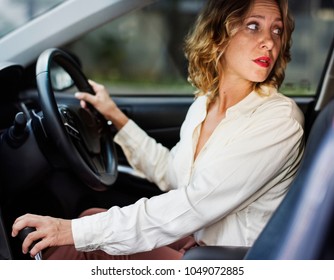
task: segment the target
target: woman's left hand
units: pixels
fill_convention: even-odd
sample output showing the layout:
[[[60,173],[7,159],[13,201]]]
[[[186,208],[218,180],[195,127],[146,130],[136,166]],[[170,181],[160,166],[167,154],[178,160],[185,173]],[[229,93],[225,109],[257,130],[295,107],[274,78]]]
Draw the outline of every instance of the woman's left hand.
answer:
[[[12,235],[13,237],[17,236],[20,231],[21,230],[26,227],[31,227],[36,228],[36,231],[29,233],[25,239],[22,245],[22,250],[24,254],[28,253],[30,247],[33,242],[37,242],[30,251],[30,255],[33,257],[39,252],[48,247],[67,245],[73,245],[74,243],[71,227],[71,220],[67,220],[46,216],[42,216],[30,214],[26,214],[16,219],[12,227]]]

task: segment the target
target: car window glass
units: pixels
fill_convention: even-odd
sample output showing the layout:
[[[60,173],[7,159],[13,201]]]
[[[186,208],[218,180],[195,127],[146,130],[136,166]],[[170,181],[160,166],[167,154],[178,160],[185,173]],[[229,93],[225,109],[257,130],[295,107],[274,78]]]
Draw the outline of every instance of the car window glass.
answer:
[[[187,81],[187,68],[182,48],[183,40],[204,1],[169,1],[160,1],[145,8],[131,13],[116,20],[82,37],[65,48],[78,55],[82,61],[85,73],[91,78],[109,86],[112,93],[127,93],[131,94],[152,93],[191,93],[193,90]]]
[[[302,1],[296,0],[289,0],[289,4],[295,19],[295,29],[293,35],[293,43],[291,52],[292,56],[292,60],[289,64],[287,69],[284,83],[282,89],[284,93],[292,95],[314,95],[316,91],[326,60],[333,39],[334,31],[334,2],[331,0],[306,0]]]
[[[204,4],[205,0],[163,0],[131,13],[109,23],[69,44],[65,48],[78,55],[82,61],[84,70],[88,77],[107,85],[112,93],[122,94],[174,93],[178,94],[193,93],[193,88],[187,83],[187,63],[183,53],[183,39],[193,24],[199,11]],[[293,36],[292,59],[287,69],[285,81],[280,91],[288,95],[314,95],[320,78],[333,35],[334,25],[334,15],[333,0],[290,0],[289,4],[296,21],[296,27]]]
[[[43,14],[49,10],[55,7],[59,4],[67,0],[0,0],[0,38],[23,25],[33,19]]]

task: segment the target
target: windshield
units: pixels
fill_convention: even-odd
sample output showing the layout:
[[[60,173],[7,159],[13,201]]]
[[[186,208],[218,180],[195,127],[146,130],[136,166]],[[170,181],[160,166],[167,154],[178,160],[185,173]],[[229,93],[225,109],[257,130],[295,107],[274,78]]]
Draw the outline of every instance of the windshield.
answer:
[[[55,7],[61,3],[68,0],[0,0],[0,38],[13,31],[26,23],[39,16],[45,13],[51,9]]]

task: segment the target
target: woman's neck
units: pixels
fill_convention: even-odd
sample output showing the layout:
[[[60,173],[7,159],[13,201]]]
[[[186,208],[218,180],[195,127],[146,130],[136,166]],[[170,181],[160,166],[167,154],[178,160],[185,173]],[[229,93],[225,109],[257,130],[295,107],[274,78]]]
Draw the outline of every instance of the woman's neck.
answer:
[[[219,93],[215,101],[217,106],[218,106],[220,112],[226,112],[227,109],[233,106],[239,102],[247,96],[253,89],[254,83],[245,81],[238,81],[234,80],[222,79],[222,81],[219,86]]]

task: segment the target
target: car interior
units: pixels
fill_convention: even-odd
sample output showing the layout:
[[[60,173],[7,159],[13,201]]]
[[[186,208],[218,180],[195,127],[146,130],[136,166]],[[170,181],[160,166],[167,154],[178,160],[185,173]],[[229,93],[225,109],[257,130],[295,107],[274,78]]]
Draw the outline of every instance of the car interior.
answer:
[[[116,132],[115,128],[90,107],[89,113],[80,107],[79,101],[72,94],[78,90],[93,92],[87,81],[91,74],[84,65],[85,52],[70,44],[62,44],[58,47],[46,48],[39,54],[37,59],[26,65],[9,61],[0,62],[0,240],[0,260],[26,260],[31,258],[21,252],[22,239],[11,237],[11,228],[15,218],[27,213],[46,215],[70,219],[78,217],[81,212],[91,207],[127,206],[143,197],[152,197],[162,193],[157,187],[131,168],[122,150],[111,141]],[[315,94],[310,96],[291,95],[305,115],[305,138],[306,150],[299,170],[286,196],[252,247],[201,246],[190,250],[184,256],[184,260],[213,259],[220,260],[263,259],[334,259],[334,246],[332,238],[334,231],[334,170],[331,166],[334,150],[334,40],[332,40]],[[194,99],[193,95],[162,93],[158,91],[140,94],[114,94],[113,99],[123,111],[151,136],[164,146],[171,148],[178,142],[180,128],[189,107]],[[185,73],[185,69],[177,70]]]

